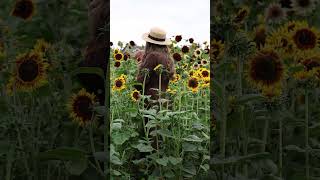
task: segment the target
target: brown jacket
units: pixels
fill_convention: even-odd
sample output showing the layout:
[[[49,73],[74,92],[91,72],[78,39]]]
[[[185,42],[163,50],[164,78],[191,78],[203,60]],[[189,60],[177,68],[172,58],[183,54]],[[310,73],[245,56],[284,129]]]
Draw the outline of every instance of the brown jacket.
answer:
[[[146,57],[142,59],[142,61],[139,65],[137,80],[139,83],[143,83],[144,79],[144,75],[143,70],[145,68],[149,70],[148,76],[146,77],[145,86],[145,95],[151,95],[152,100],[153,99],[157,99],[158,98],[158,94],[157,90],[153,90],[153,88],[158,89],[159,89],[159,73],[157,73],[154,69],[157,65],[162,64],[164,68],[165,68],[167,72],[162,73],[161,76],[161,90],[163,93],[167,89],[169,84],[169,80],[172,79],[175,72],[174,64],[172,60],[165,55],[161,53],[157,52],[151,52],[153,53],[149,53]]]

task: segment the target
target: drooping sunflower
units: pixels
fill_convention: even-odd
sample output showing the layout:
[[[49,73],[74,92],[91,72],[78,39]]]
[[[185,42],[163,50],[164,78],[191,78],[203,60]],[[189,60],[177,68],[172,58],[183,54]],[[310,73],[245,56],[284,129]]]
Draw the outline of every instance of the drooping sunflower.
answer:
[[[120,91],[126,88],[126,81],[123,77],[119,77],[114,80],[114,84],[112,88],[112,90],[116,91]]]
[[[316,3],[315,0],[292,0],[292,4],[293,10],[294,10],[296,14],[303,16],[307,15],[312,12],[315,8],[316,7]]]
[[[199,84],[199,79],[197,77],[193,76],[189,78],[187,82],[187,85],[188,89],[195,93],[196,92],[198,92]]]
[[[319,39],[320,35],[319,31],[315,28],[314,27],[310,27],[305,23],[299,23],[295,29],[291,32],[291,36],[292,40],[293,41],[296,48],[301,51],[308,50],[312,50],[318,47]]]
[[[15,62],[16,66],[12,77],[10,78],[9,83],[10,85],[15,86],[15,90],[27,92],[25,91],[31,91],[40,87],[46,84],[47,82],[47,75],[46,71],[49,65],[48,63],[44,62],[42,55],[38,52],[36,51],[32,51],[27,53],[19,55],[18,55]]]
[[[114,58],[116,61],[120,61],[124,59],[124,55],[120,52],[119,52],[115,54],[114,53]]]
[[[131,99],[135,102],[137,102],[140,98],[141,95],[139,91],[137,90],[135,90],[131,92]]]
[[[29,20],[34,14],[35,10],[35,2],[34,4],[33,0],[17,0],[15,4],[13,9],[11,13],[11,15],[17,17],[21,18],[25,20]]]
[[[96,97],[95,95],[88,92],[84,89],[82,89],[77,93],[72,95],[67,105],[67,107],[69,111],[69,115],[72,119],[73,121],[77,123],[81,126],[84,126],[92,122],[93,118],[93,113],[92,108],[93,106],[96,102]]]
[[[249,82],[261,89],[268,88],[272,86],[279,85],[281,82],[284,76],[284,66],[282,61],[278,53],[273,50],[269,49],[264,49],[259,51],[250,59],[249,63],[249,67],[248,74]]]

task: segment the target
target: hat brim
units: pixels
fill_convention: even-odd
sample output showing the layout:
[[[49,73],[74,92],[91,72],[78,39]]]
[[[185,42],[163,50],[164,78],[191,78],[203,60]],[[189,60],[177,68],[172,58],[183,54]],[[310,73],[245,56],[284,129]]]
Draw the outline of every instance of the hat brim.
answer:
[[[171,40],[169,39],[165,39],[165,41],[158,41],[151,39],[148,37],[149,33],[144,33],[142,37],[142,39],[146,41],[147,42],[160,45],[170,45],[171,44]]]

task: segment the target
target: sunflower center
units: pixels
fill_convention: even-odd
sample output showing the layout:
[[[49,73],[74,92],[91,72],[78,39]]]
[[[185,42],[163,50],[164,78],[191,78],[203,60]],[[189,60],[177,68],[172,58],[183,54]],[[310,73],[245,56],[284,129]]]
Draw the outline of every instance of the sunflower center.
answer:
[[[189,80],[188,85],[190,88],[194,88],[193,89],[198,87],[198,81],[194,78],[193,78]]]
[[[138,92],[134,92],[133,95],[134,99],[138,99],[139,97],[139,93]]]
[[[316,41],[317,37],[316,36],[313,32],[308,29],[305,28],[305,29],[298,30],[294,36],[294,40],[296,43],[298,47],[298,48],[303,49],[311,49],[315,47],[316,45]]]
[[[119,80],[115,82],[116,87],[118,87],[118,88],[122,86],[123,84],[124,83],[120,80]]]
[[[202,76],[204,77],[208,77],[209,75],[208,71],[202,71]]]
[[[271,13],[270,13],[273,18],[276,18],[281,16],[282,14],[282,13],[281,9],[277,8],[275,8],[271,10]]]
[[[121,60],[122,59],[122,55],[120,54],[116,54],[115,56],[116,60]]]
[[[26,82],[30,82],[34,80],[39,74],[39,67],[38,63],[33,60],[27,60],[20,64],[18,71],[19,78],[24,81]]]
[[[31,15],[33,11],[33,2],[29,0],[21,0],[16,3],[15,8],[13,14],[15,15],[23,18],[26,19],[30,16],[31,16]]]
[[[299,0],[298,3],[300,7],[304,7],[304,8],[309,6],[310,5],[310,1],[308,0]]]
[[[92,104],[92,103],[91,99],[85,96],[81,96],[77,98],[74,103],[74,110],[77,115],[78,116],[82,118],[84,119],[82,120],[90,120],[92,116],[92,110],[91,112],[90,108]]]
[[[254,80],[258,81],[262,81],[265,84],[272,84],[278,81],[281,77],[283,70],[281,63],[277,55],[272,53],[265,53],[267,54],[262,54],[255,57],[252,63],[251,72],[251,76]]]

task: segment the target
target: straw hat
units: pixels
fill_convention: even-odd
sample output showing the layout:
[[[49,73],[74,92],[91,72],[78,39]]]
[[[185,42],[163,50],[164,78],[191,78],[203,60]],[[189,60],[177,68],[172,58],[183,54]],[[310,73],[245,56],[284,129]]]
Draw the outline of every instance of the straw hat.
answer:
[[[150,32],[146,33],[143,34],[142,38],[147,42],[153,43],[154,44],[163,45],[167,45],[171,44],[171,43],[170,39],[167,39],[166,36],[166,32],[163,30],[157,27],[153,27],[155,28],[151,28]]]

